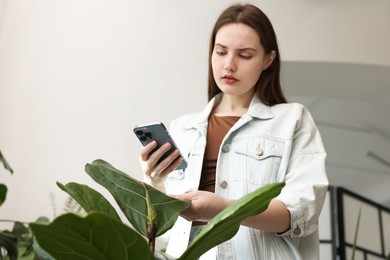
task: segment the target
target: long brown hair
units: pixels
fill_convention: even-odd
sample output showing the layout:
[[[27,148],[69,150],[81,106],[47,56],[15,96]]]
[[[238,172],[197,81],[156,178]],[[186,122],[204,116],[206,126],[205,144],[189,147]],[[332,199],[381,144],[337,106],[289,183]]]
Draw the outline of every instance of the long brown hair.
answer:
[[[254,29],[257,33],[260,39],[260,42],[264,49],[266,54],[269,54],[273,49],[276,53],[276,56],[271,65],[267,69],[263,71],[259,79],[256,84],[256,93],[264,104],[271,106],[277,104],[287,102],[282,91],[280,83],[280,56],[275,33],[272,24],[268,18],[260,9],[253,5],[249,4],[235,4],[224,10],[215,23],[211,36],[209,50],[208,88],[208,97],[210,101],[216,94],[221,92],[215,81],[212,70],[211,58],[214,48],[216,35],[220,28],[227,24],[236,23],[242,23]]]

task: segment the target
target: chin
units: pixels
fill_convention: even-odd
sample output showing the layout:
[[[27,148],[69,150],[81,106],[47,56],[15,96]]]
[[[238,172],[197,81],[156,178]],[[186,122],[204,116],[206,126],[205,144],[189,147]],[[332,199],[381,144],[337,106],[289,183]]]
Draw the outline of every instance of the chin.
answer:
[[[245,95],[245,92],[239,91],[240,89],[239,87],[230,85],[226,86],[227,85],[222,85],[222,86],[218,88],[222,91],[221,92],[227,95],[234,96],[238,96]]]

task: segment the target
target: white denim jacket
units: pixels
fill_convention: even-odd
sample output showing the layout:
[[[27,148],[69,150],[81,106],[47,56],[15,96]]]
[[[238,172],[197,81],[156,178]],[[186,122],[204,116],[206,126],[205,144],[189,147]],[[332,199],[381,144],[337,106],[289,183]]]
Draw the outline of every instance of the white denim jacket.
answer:
[[[237,199],[267,184],[285,181],[285,185],[277,199],[284,203],[291,215],[291,229],[282,234],[270,233],[242,226],[233,238],[221,244],[213,250],[217,252],[217,259],[264,259],[268,260],[293,259],[307,259],[311,260],[319,258],[318,218],[322,208],[328,184],[325,168],[325,161],[326,155],[319,132],[309,112],[303,105],[292,103],[269,106],[264,105],[255,94],[247,113],[243,115],[229,131],[222,141],[217,161],[215,193],[230,199]],[[173,121],[171,125],[171,134],[188,161],[188,168],[184,171],[174,171],[169,175],[165,183],[167,194],[178,194],[198,190],[205,149],[208,119],[213,107],[220,101],[221,94],[210,101],[204,110],[198,113],[183,116]],[[191,224],[180,217],[171,232],[171,238],[166,252],[178,257],[186,248]]]

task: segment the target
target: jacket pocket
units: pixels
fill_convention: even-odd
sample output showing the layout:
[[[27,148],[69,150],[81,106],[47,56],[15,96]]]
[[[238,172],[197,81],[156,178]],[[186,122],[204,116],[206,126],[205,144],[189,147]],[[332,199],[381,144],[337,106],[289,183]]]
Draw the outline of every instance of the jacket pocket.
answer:
[[[248,184],[248,189],[253,190],[259,187],[267,184],[276,182],[278,179],[278,174],[282,158],[284,147],[284,142],[281,140],[264,137],[260,138],[256,138],[241,140],[236,143],[233,156],[237,158],[233,161],[237,162],[233,165],[234,170],[233,175],[234,180]]]

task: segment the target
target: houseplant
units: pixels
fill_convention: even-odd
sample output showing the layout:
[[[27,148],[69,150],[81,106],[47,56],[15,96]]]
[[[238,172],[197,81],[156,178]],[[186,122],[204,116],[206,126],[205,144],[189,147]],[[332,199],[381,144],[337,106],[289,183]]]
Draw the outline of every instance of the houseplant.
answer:
[[[62,214],[48,225],[31,222],[30,226],[40,246],[50,254],[57,259],[175,259],[162,252],[154,252],[154,240],[171,228],[182,210],[188,207],[188,203],[169,197],[150,186],[137,180],[122,172],[103,160],[97,160],[85,166],[85,170],[91,178],[109,191],[124,215],[132,227],[122,221],[115,209],[103,195],[86,185],[75,183],[69,183],[65,185],[57,183],[59,187],[75,199],[88,214],[85,218],[72,213]],[[271,199],[277,196],[285,183],[275,183],[264,187],[238,200],[215,217],[209,223],[190,245],[179,259],[196,259],[211,248],[229,239],[238,231],[241,221],[249,216],[258,214],[266,209]]]

